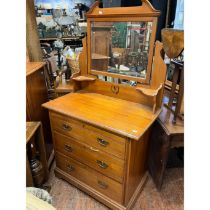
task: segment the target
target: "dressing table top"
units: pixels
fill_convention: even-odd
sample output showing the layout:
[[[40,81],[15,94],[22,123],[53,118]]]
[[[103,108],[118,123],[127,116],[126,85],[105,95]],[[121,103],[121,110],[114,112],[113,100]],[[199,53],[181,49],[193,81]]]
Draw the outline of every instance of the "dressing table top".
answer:
[[[93,125],[112,132],[135,140],[139,140],[144,133],[150,126],[158,116],[160,112],[160,109],[157,110],[155,115],[149,107],[136,103],[103,95],[94,93],[82,92],[78,92],[76,93],[71,93],[64,96],[56,99],[43,104],[43,107],[48,108],[48,109],[71,117]]]

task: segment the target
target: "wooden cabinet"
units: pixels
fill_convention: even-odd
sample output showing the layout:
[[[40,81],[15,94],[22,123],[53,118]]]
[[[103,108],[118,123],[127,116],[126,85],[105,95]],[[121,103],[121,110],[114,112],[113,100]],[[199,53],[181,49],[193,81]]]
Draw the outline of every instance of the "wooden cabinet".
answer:
[[[49,117],[47,112],[41,105],[46,102],[48,101],[47,94],[47,90],[45,82],[44,73],[45,63],[43,62],[31,62],[26,64],[26,121],[41,121],[42,123],[46,150],[47,156],[47,160],[51,160],[50,156],[52,153],[52,139],[50,125]]]
[[[55,175],[60,178],[64,179],[95,198],[112,209],[128,210],[132,208],[147,178],[147,166],[148,146],[151,126],[160,113],[163,93],[163,86],[166,74],[166,66],[161,56],[162,46],[161,42],[156,42],[154,58],[152,54],[149,56],[153,62],[151,76],[149,71],[146,72],[146,76],[143,83],[139,83],[140,80],[134,76],[126,78],[136,82],[136,86],[131,86],[128,84],[101,81],[98,76],[103,72],[104,76],[112,76],[119,79],[125,79],[125,76],[115,73],[104,72],[101,65],[98,73],[92,69],[91,64],[92,55],[96,57],[99,55],[91,53],[91,47],[98,49],[93,53],[103,53],[110,48],[111,37],[104,43],[100,43],[99,33],[96,37],[98,43],[94,47],[93,38],[91,32],[91,27],[92,22],[106,22],[108,26],[110,21],[153,21],[153,30],[157,22],[157,17],[160,13],[154,9],[148,1],[144,0],[142,7],[118,8],[99,8],[97,1],[87,14],[88,29],[87,42],[83,39],[83,51],[80,55],[79,59],[80,65],[80,72],[72,76],[73,92],[42,105],[49,110],[56,162]],[[150,40],[151,50],[153,54],[154,40]],[[155,29],[152,33],[154,38]],[[147,78],[150,83],[146,83]],[[110,33],[106,32],[108,37]]]
[[[51,126],[55,151],[56,163],[55,175],[66,180],[88,193],[111,208],[116,209],[129,209],[135,202],[147,177],[146,166],[147,155],[150,126],[159,114],[160,110],[155,114],[150,110],[145,109],[145,107],[135,103],[98,94],[92,93],[71,93],[42,105],[50,110],[50,116]]]
[[[170,149],[175,148],[184,147],[184,123],[181,119],[177,119],[177,123],[175,124],[172,123],[174,117],[172,113],[165,107],[163,107],[163,109],[159,117],[155,122],[152,128],[151,135],[151,144],[149,150],[149,157],[148,161],[149,165],[149,171],[158,190],[161,190],[162,184],[164,179],[164,175],[168,160]]]

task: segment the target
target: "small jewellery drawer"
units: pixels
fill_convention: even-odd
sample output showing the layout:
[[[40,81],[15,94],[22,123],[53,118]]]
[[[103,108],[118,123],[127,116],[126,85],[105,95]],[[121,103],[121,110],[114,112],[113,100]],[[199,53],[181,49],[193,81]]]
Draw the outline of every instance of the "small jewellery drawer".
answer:
[[[56,166],[67,173],[81,181],[100,192],[114,200],[118,202],[122,202],[122,192],[123,188],[121,184],[99,173],[85,165],[77,161],[70,158],[67,158],[60,154],[56,153]]]
[[[61,115],[53,113],[52,114],[51,112],[50,117],[51,122],[52,130],[55,130],[63,134],[67,135],[76,139],[80,139],[83,138],[84,134],[83,124],[71,118]]]
[[[123,180],[123,176],[124,162],[123,160],[103,152],[96,148],[90,146],[86,144],[80,143],[76,140],[63,135],[58,133],[54,130],[53,135],[55,146],[56,151],[57,151],[63,154],[78,160],[84,163],[105,175],[109,176],[109,177],[114,179],[117,181],[122,182]]]

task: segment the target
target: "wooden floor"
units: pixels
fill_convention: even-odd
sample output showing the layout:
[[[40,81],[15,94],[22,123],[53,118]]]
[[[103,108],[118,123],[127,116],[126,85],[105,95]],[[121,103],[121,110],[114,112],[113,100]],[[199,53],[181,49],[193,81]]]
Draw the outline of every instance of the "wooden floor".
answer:
[[[160,193],[157,191],[151,178],[149,178],[146,184],[135,205],[133,210],[183,210],[184,191],[183,187],[184,187],[184,168],[172,168],[166,170],[164,182]],[[57,208],[57,210],[107,210],[109,209],[89,196],[76,188],[65,181],[57,178],[54,175],[55,162],[54,162],[50,172],[50,176],[47,184],[51,185],[51,189],[50,193],[53,198],[53,206]]]

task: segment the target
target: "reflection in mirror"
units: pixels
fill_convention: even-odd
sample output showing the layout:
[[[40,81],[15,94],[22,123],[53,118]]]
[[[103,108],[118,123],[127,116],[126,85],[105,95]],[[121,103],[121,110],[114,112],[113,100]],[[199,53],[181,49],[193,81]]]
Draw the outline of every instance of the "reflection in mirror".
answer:
[[[136,81],[132,81],[123,79],[115,78],[108,76],[98,75],[98,79],[104,81],[113,83],[118,84],[122,84],[132,86],[136,86],[137,84],[137,82]]]
[[[152,29],[152,22],[91,22],[91,70],[94,70],[112,73],[125,75],[129,76],[145,78],[148,64],[149,45]]]

